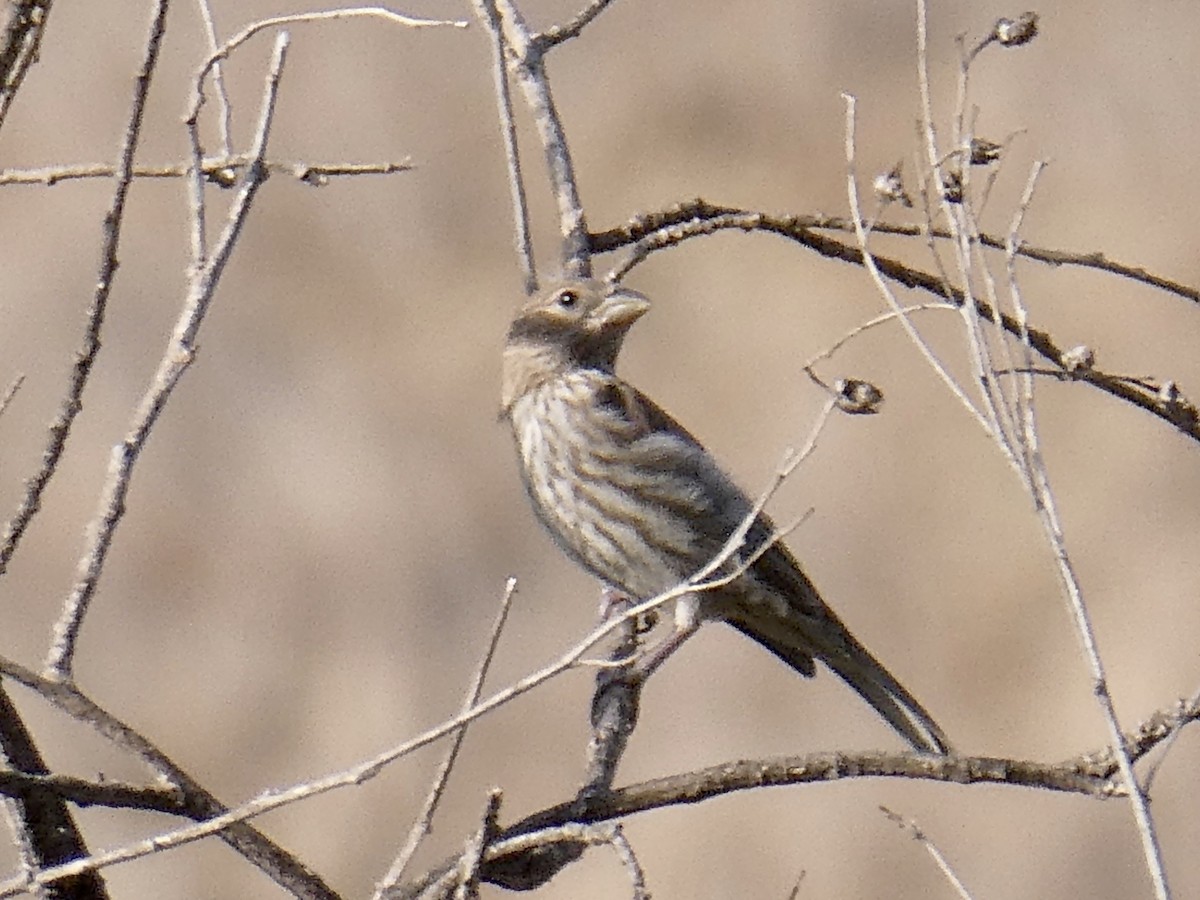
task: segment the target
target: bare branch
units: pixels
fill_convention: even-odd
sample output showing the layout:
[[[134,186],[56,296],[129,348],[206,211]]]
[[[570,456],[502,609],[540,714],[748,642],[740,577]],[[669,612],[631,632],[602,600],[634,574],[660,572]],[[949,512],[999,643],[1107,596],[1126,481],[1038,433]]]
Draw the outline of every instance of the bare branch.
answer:
[[[532,39],[539,51],[543,53],[555,46],[576,37],[614,1],[612,0],[591,0],[586,7],[582,10],[569,22],[563,25],[554,25]]]
[[[424,805],[412,827],[405,844],[385,876],[376,887],[375,898],[385,897],[399,882],[425,836],[429,833],[433,818],[457,758],[467,731],[465,724],[455,734],[434,779]],[[477,704],[503,629],[510,611],[517,584],[516,579],[510,577],[507,581],[490,638],[474,677],[468,688],[461,711],[468,712]]]
[[[823,350],[808,359],[801,368],[807,371],[812,371],[816,364],[830,358],[851,340],[856,338],[866,331],[886,323],[899,319],[903,316],[929,310],[956,310],[955,305],[948,303],[928,303],[903,307],[899,310],[886,312],[856,326]]]
[[[809,215],[776,216],[744,209],[713,204],[697,198],[659,211],[636,215],[626,225],[591,234],[592,253],[606,253],[637,243],[653,233],[724,215],[764,216],[764,223],[775,222],[779,227],[762,229],[794,237],[804,230],[855,233],[855,222],[841,216]],[[1200,290],[1139,267],[1109,259],[1105,254],[1096,252],[1080,253],[1032,245],[1022,241],[1014,251],[1018,257],[1057,267],[1091,268],[1147,285],[1200,304]],[[953,235],[945,228],[928,228],[924,225],[872,222],[869,227],[872,233],[908,237],[924,237],[928,235],[940,240],[949,240]],[[977,240],[987,248],[1006,252],[1007,236],[980,233]]]
[[[633,665],[641,649],[639,623],[626,615],[635,601],[606,586],[601,593],[599,622],[614,618],[621,622],[614,644],[608,656],[611,667],[602,667],[597,673],[590,714],[592,728],[587,751],[581,795],[608,790],[615,780],[616,772],[638,718],[643,680],[633,676]]]
[[[480,881],[480,867],[484,851],[492,840],[497,828],[497,819],[502,799],[502,792],[498,789],[494,789],[490,792],[478,830],[469,840],[460,861],[458,872],[458,882],[454,895],[455,900],[478,900],[478,889]]]
[[[522,89],[541,138],[551,185],[558,209],[561,240],[561,261],[564,276],[586,277],[591,275],[587,222],[579,195],[572,162],[564,130],[552,97],[544,66],[544,59],[524,18],[511,0],[494,0],[504,31],[505,42],[511,54],[510,65]]]
[[[387,175],[411,171],[415,168],[409,159],[396,162],[353,163],[309,163],[264,160],[263,164],[270,175],[285,175],[312,186],[323,186],[330,178],[366,175]],[[0,171],[0,185],[40,185],[53,186],[63,181],[114,177],[118,168],[110,164],[94,163],[46,167],[35,169],[11,169]],[[238,171],[246,168],[253,161],[248,153],[203,159],[200,170],[209,182],[222,187],[231,187],[236,184]],[[153,166],[139,165],[132,168],[132,176],[136,179],[169,179],[187,177],[191,172],[191,166],[185,163]]]
[[[25,378],[24,374],[19,374],[13,380],[0,399],[0,416],[2,416],[20,389],[23,383]]]
[[[417,28],[448,26],[458,28],[467,28],[468,22],[460,20],[436,20],[404,15],[380,6],[368,7],[364,6],[286,15],[267,18],[251,23],[225,42],[209,56],[201,70],[201,79],[216,65],[229,56],[233,51],[257,34],[265,30],[299,24],[367,17],[380,18],[408,27]]]
[[[856,230],[862,259],[879,292],[893,312],[897,315],[905,332],[930,366],[972,418],[974,418],[987,434],[992,435],[995,425],[981,414],[917,330],[884,280],[876,261],[867,248],[867,234],[861,223],[862,219],[858,198],[857,177],[855,167],[855,98],[849,94],[842,94],[846,109],[845,149],[848,168],[847,177],[847,193],[853,219],[859,225]]]
[[[646,889],[645,874],[630,843],[626,837],[621,826],[617,824],[612,827],[610,834],[610,842],[630,879],[632,900],[650,900],[650,894]]]
[[[41,676],[0,656],[0,673],[27,687],[72,718],[91,727],[117,747],[133,755],[171,786],[165,793],[159,789],[125,788],[119,785],[89,784],[59,776],[39,779],[38,788],[78,803],[158,810],[200,822],[225,813],[228,808],[149,740],[86,696],[72,684]],[[338,900],[337,894],[303,863],[247,823],[243,822],[219,833],[220,838],[287,891],[307,900]],[[37,873],[34,881],[38,886],[100,868],[91,856]],[[29,885],[22,879],[0,884],[0,895],[11,896],[26,891]],[[153,839],[144,846],[147,853],[154,852]]]
[[[923,845],[940,870],[962,900],[972,900],[971,895],[961,880],[954,871],[945,857],[919,826],[915,820],[905,818],[881,805],[880,809],[888,819],[910,833],[914,839]]]
[[[37,60],[41,43],[53,0],[15,0],[8,4],[9,10],[4,30],[3,45],[0,49],[0,129],[3,124],[28,71]]]
[[[531,295],[539,289],[530,230],[529,214],[508,77],[507,53],[503,27],[494,0],[474,0],[477,15],[484,24],[489,34],[493,60],[492,70],[502,137],[504,144],[514,223],[516,248],[521,267],[526,295]]]
[[[39,469],[26,483],[26,492],[16,513],[7,525],[0,547],[0,576],[4,573],[29,524],[40,508],[44,491],[55,473],[75,419],[82,407],[82,396],[100,348],[100,335],[117,266],[117,255],[135,153],[142,130],[143,115],[152,77],[157,64],[165,30],[165,19],[170,0],[156,0],[140,66],[136,77],[131,111],[122,140],[113,199],[103,220],[103,238],[100,264],[95,293],[88,314],[81,348],[77,351],[68,388],[58,414],[51,426]]]
[[[723,230],[763,231],[792,240],[828,258],[856,265],[865,265],[861,249],[817,233],[831,222],[845,221],[799,216],[777,216],[758,211],[718,207],[699,200],[663,212],[639,218],[626,226],[593,236],[593,252],[604,252],[635,243],[634,254],[613,273],[621,276],[652,251],[674,246],[688,239],[711,235]],[[1200,441],[1200,410],[1186,398],[1164,396],[1160,383],[1095,369],[1068,373],[1071,381],[1084,382],[1157,417],[1194,440]],[[963,292],[943,279],[882,255],[871,255],[881,275],[905,287],[917,289],[958,304],[966,301]],[[1067,352],[1048,332],[1022,325],[1014,316],[1001,312],[997,314],[984,301],[977,301],[981,316],[990,321],[998,319],[1005,332],[1019,337],[1026,331],[1033,350],[1065,371],[1064,357]]]
[[[218,99],[219,110],[218,115],[221,153],[225,156],[232,156],[232,108],[224,80],[223,67],[218,63],[213,66],[213,80]],[[209,0],[196,0],[203,21],[210,54],[218,52],[220,44],[214,18]]]
[[[64,798],[38,784],[37,777],[46,775],[49,771],[43,755],[4,687],[0,684],[0,758],[5,764],[0,777],[9,772],[16,776],[14,790],[6,793],[8,800],[3,805],[12,826],[19,847],[26,876],[31,878],[36,872],[88,855],[87,844]],[[103,900],[109,896],[105,883],[97,872],[92,871],[52,884],[44,894],[51,900]]]
[[[484,879],[506,886],[530,887],[542,882],[533,880],[513,884],[514,872],[533,877],[528,860],[522,865],[521,855],[533,848],[563,847],[566,835],[579,841],[580,831],[559,832],[557,828],[580,828],[610,822],[653,809],[692,804],[737,791],[847,779],[893,777],[936,781],[961,785],[990,784],[1042,789],[1105,799],[1122,794],[1112,778],[1120,773],[1109,748],[1055,764],[989,757],[945,756],[900,752],[817,753],[799,756],[728,762],[692,772],[659,778],[547,808],[504,828],[485,856]],[[1156,712],[1126,738],[1134,756],[1139,759],[1186,723],[1200,721],[1200,704],[1192,703]],[[442,863],[418,881],[406,885],[401,896],[420,896],[457,864],[457,856]],[[527,837],[529,843],[515,844],[518,837]],[[544,874],[540,865],[532,870]]]
[[[45,667],[60,679],[70,681],[78,635],[107,558],[115,532],[125,512],[125,501],[137,460],[178,381],[194,360],[196,337],[259,188],[268,176],[263,166],[288,40],[285,33],[278,38],[268,74],[249,165],[243,183],[230,209],[229,220],[212,255],[194,277],[180,317],[151,384],[141,402],[125,439],[113,449],[99,509],[89,526],[86,547],[78,565],[77,581],[57,623]]]
[[[1169,900],[1171,895],[1156,829],[1148,799],[1134,773],[1132,751],[1127,747],[1108,685],[1106,672],[1094,627],[1075,568],[1068,551],[1040,441],[1032,395],[1032,380],[1026,376],[1028,394],[1024,405],[1021,437],[1029,463],[1029,487],[1036,512],[1052,552],[1092,679],[1093,693],[1110,734],[1112,751],[1121,773],[1142,844],[1146,865],[1159,900]],[[1015,248],[1019,229],[1042,167],[1035,166],[1028,181],[1023,200],[1013,218],[1009,244]],[[1010,255],[1009,262],[1009,281],[1012,300],[1022,319],[1027,317]]]

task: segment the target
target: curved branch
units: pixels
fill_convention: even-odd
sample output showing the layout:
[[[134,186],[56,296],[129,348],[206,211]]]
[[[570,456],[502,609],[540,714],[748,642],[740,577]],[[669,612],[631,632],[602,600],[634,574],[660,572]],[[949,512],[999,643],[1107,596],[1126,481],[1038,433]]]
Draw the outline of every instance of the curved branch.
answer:
[[[529,889],[544,883],[579,856],[584,842],[577,830],[659,808],[694,804],[729,793],[756,788],[874,777],[908,778],[958,784],[997,784],[1078,794],[1103,800],[1123,792],[1113,777],[1120,771],[1109,747],[1056,763],[978,756],[940,756],[903,752],[816,753],[806,755],[729,762],[699,770],[650,780],[604,793],[582,795],[573,801],[542,809],[501,830],[484,855],[482,879],[514,889]],[[1154,713],[1125,738],[1131,760],[1139,760],[1188,724],[1200,720],[1200,695]],[[398,897],[438,897],[446,875],[458,865],[458,857],[446,859],[419,879],[402,887]]]
[[[1100,252],[1080,253],[1020,243],[1014,255],[1056,267],[1063,266],[1096,269],[1156,288],[1196,303],[1200,303],[1200,290],[1138,267],[1112,260]],[[698,198],[658,212],[635,216],[627,225],[593,234],[591,238],[592,253],[609,252],[634,243],[661,229],[684,224],[698,218],[707,218],[728,214],[746,214],[754,211],[711,204]],[[944,240],[953,239],[946,228],[929,229],[922,225],[873,222],[869,225],[871,233],[907,237],[931,237]],[[853,220],[838,216],[799,215],[779,218],[794,221],[797,227],[854,234],[855,228]],[[984,233],[979,233],[980,244],[990,249],[1008,251],[1006,238]]]
[[[181,816],[193,821],[204,821],[226,813],[228,808],[156,746],[127,724],[98,705],[72,684],[39,675],[11,661],[0,658],[0,673],[25,686],[77,721],[87,724],[116,746],[132,754],[170,785],[166,790],[82,782],[77,779],[53,776],[36,779],[36,786],[47,795],[56,795],[80,804],[156,810]],[[297,858],[245,821],[220,832],[221,839],[294,896],[319,900],[337,900],[337,893]],[[24,789],[25,780],[10,776],[0,781],[0,793],[7,794]],[[55,870],[48,869],[40,875],[51,879]]]
[[[764,231],[795,241],[826,257],[861,266],[865,264],[859,247],[816,233],[846,220],[801,216],[778,216],[756,211],[714,206],[700,199],[665,211],[632,219],[626,226],[591,235],[592,253],[607,252],[633,244],[634,254],[618,271],[622,275],[653,251],[675,245],[689,238],[709,235],[721,230]],[[1046,331],[1024,327],[1011,315],[995,311],[985,301],[975,301],[979,314],[985,321],[997,322],[1005,332],[1022,339],[1027,335],[1033,350],[1057,367],[1063,380],[1084,382],[1156,416],[1194,440],[1200,441],[1200,410],[1168,380],[1161,384],[1095,369],[1082,370],[1067,366],[1062,346]],[[890,258],[872,254],[882,275],[904,286],[923,291],[958,304],[965,302],[963,292],[937,276]],[[1180,296],[1188,296],[1193,291],[1178,285]],[[1141,271],[1125,266],[1127,272]],[[875,231],[886,230],[877,225]]]

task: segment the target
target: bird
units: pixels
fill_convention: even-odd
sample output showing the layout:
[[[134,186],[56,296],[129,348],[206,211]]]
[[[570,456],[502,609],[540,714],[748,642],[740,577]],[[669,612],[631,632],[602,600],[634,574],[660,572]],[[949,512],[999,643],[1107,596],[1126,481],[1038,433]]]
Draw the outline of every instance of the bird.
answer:
[[[634,290],[588,278],[569,278],[551,284],[519,308],[508,330],[503,350],[500,418],[510,424],[522,479],[535,514],[567,556],[610,587],[641,602],[687,582],[715,558],[756,506],[695,437],[659,406],[615,373],[617,358],[629,329],[651,308],[650,300]],[[716,572],[737,576],[719,587],[691,591],[675,601],[674,630],[648,668],[653,668],[707,621],[722,621],[757,642],[803,676],[814,677],[818,659],[863,698],[916,752],[950,754],[947,735],[915,697],[857,640],[823,599],[789,550],[779,541],[769,516],[759,512],[731,560]]]

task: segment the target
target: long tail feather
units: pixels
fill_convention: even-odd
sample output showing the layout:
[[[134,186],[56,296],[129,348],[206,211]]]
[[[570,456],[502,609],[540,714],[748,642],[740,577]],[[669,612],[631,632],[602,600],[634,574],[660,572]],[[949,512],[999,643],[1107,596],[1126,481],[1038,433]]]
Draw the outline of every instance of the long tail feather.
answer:
[[[946,755],[951,752],[951,746],[944,732],[928,712],[861,643],[859,643],[830,612],[830,618],[821,622],[818,628],[800,628],[790,623],[781,628],[779,619],[772,616],[768,624],[762,616],[750,620],[741,617],[728,623],[761,644],[802,675],[810,677],[815,673],[814,657],[821,660],[850,687],[856,691],[880,716],[917,751]]]

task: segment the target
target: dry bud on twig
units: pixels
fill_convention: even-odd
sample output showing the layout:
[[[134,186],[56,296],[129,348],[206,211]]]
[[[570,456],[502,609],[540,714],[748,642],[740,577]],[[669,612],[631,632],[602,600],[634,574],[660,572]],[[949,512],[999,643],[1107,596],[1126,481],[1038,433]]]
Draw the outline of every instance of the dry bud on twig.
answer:
[[[1076,375],[1091,371],[1094,367],[1096,359],[1094,351],[1088,345],[1079,345],[1063,353],[1061,363],[1065,371],[1071,375]]]
[[[943,173],[939,173],[939,178],[942,198],[948,203],[959,204],[963,202],[963,187],[961,174],[954,170],[949,170]]]
[[[902,179],[902,162],[898,162],[889,172],[878,174],[873,181],[873,189],[876,196],[881,202],[886,203],[898,202],[909,209],[913,206],[912,201],[905,189]]]
[[[998,19],[993,30],[993,37],[1000,45],[1011,47],[1021,46],[1030,42],[1038,34],[1038,13],[1029,10],[1014,20],[1003,18]]]
[[[884,398],[881,390],[869,382],[856,379],[840,379],[834,383],[835,399],[836,406],[843,411],[852,414],[874,414],[878,412]]]
[[[975,166],[987,165],[999,159],[1004,146],[988,140],[976,137],[971,140],[969,148],[969,164]]]

